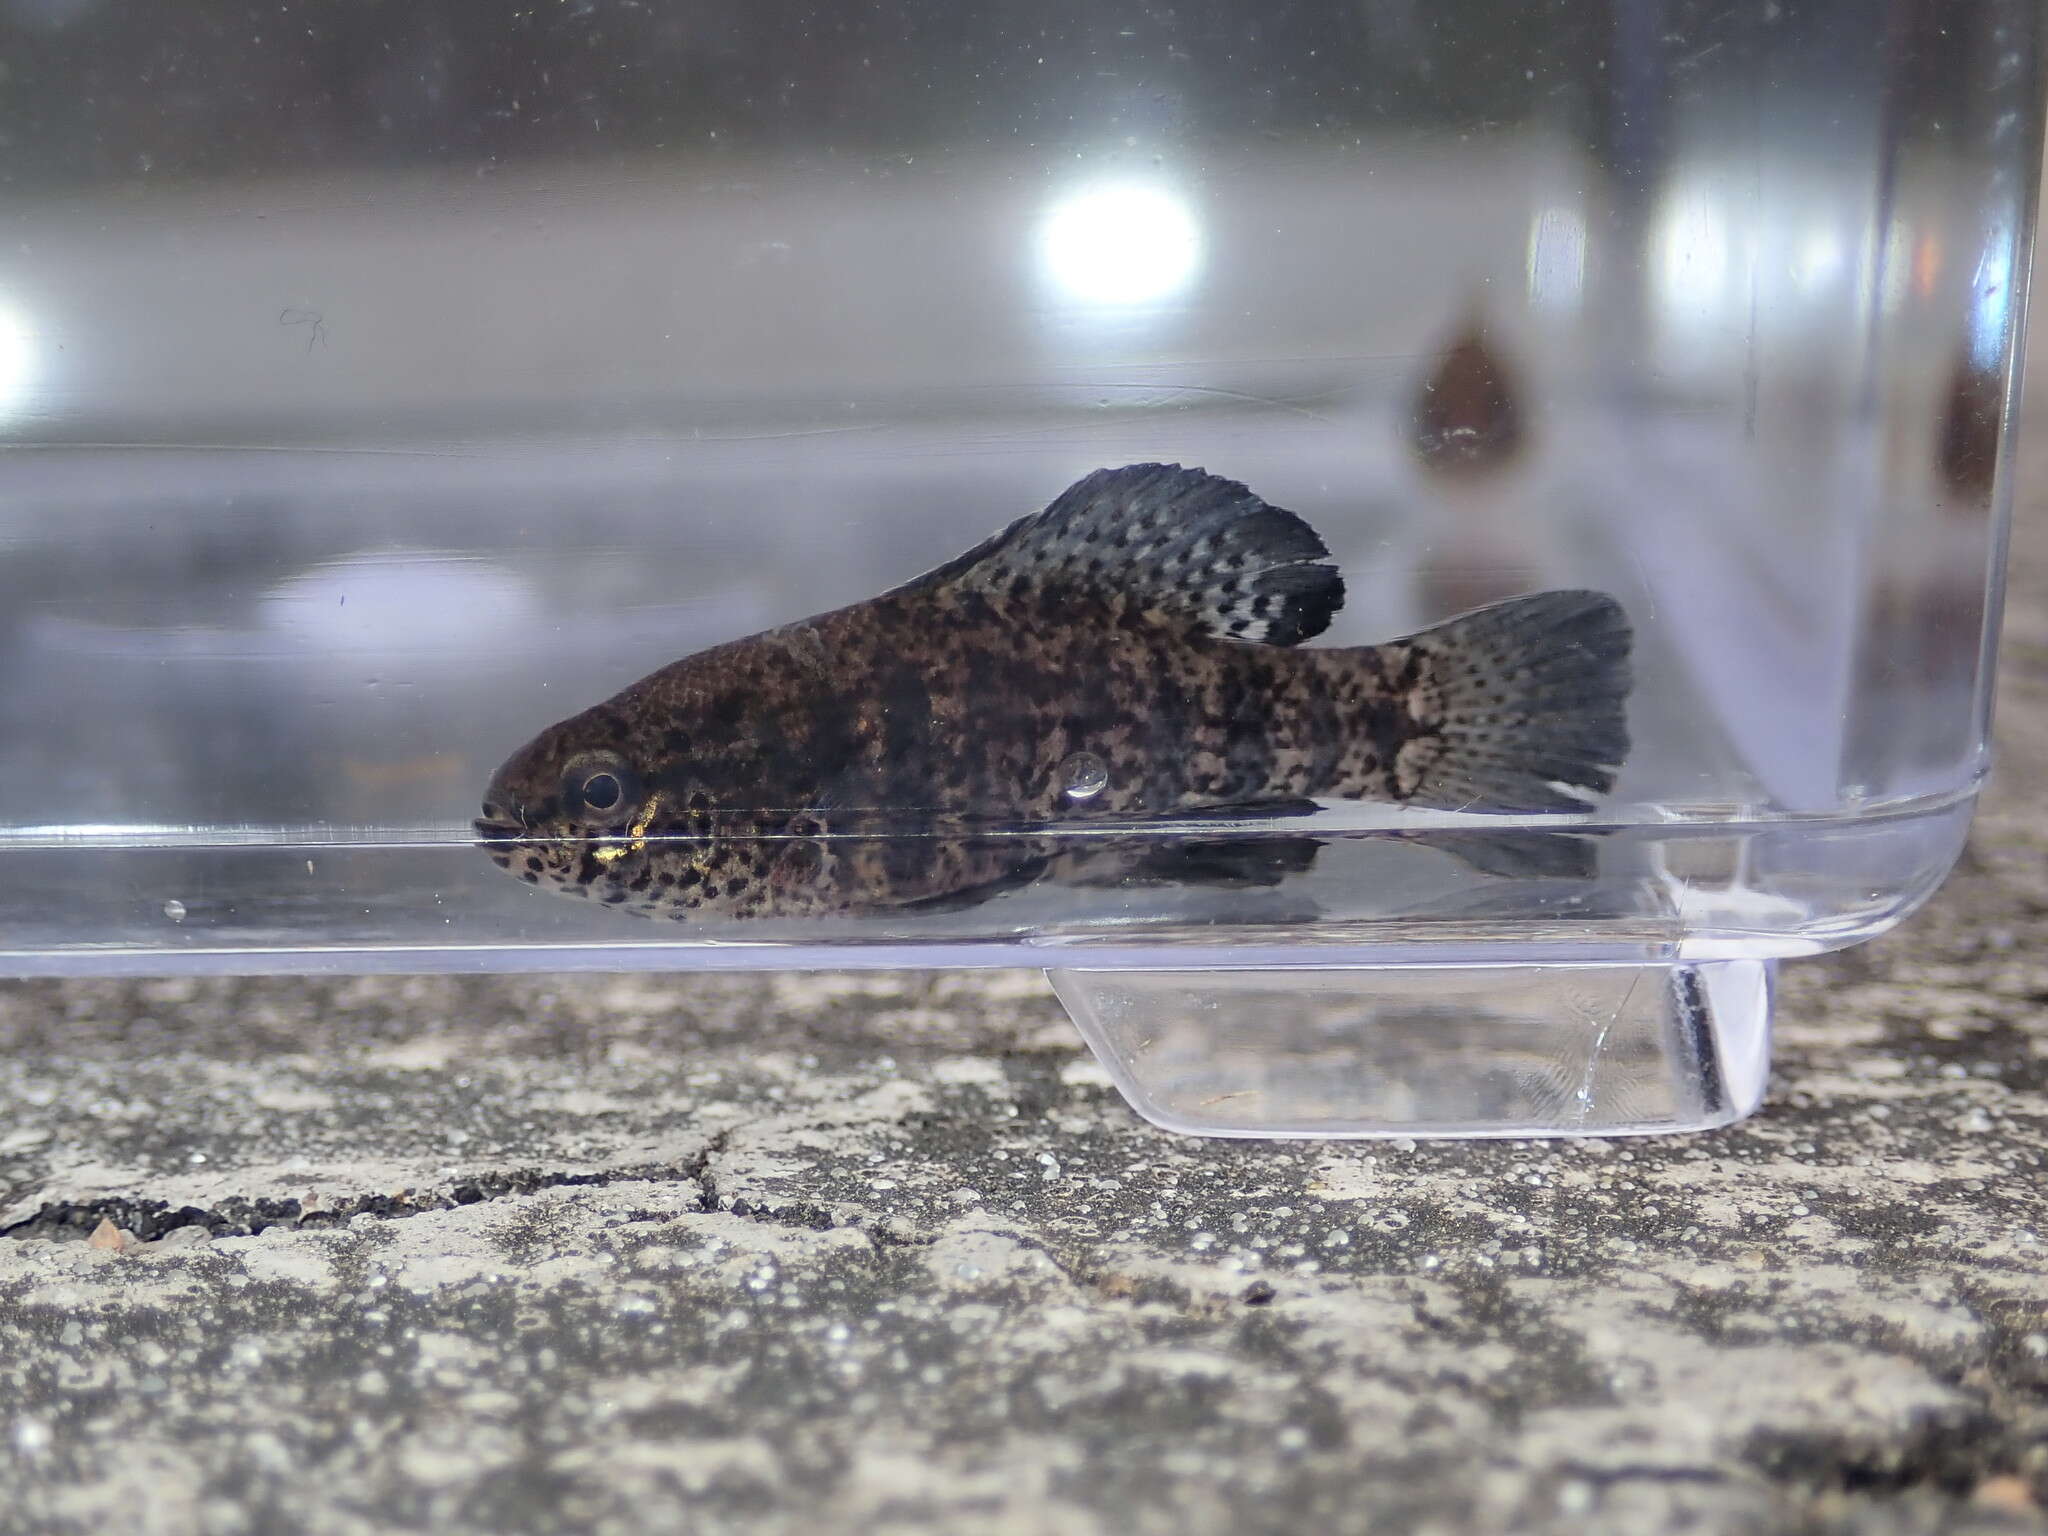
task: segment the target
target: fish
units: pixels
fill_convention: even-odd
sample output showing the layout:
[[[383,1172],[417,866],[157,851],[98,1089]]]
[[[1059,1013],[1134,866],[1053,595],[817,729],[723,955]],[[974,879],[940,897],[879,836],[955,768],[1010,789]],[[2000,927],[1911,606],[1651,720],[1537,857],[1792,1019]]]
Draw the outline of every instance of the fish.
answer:
[[[958,912],[1033,883],[1273,885],[1308,868],[1319,841],[1285,829],[1329,799],[1517,815],[1583,813],[1610,791],[1627,754],[1632,629],[1619,601],[1596,590],[1553,590],[1499,602],[1381,645],[1304,649],[1342,607],[1344,580],[1310,524],[1232,480],[1173,463],[1099,469],[971,550],[880,596],[686,656],[539,733],[491,776],[474,829],[494,863],[528,884],[634,914],[685,920]]]
[[[1963,518],[1988,516],[1996,473],[2005,402],[2005,382],[2000,369],[1982,363],[1966,346],[1957,358],[1951,374],[1938,445],[1938,464],[1942,479],[1953,496],[1942,503],[1946,511]]]
[[[1510,463],[1524,445],[1525,430],[1514,378],[1488,342],[1482,319],[1476,314],[1441,357],[1435,370],[1419,387],[1408,425],[1409,447],[1424,469],[1445,475],[1466,476],[1486,473]]]

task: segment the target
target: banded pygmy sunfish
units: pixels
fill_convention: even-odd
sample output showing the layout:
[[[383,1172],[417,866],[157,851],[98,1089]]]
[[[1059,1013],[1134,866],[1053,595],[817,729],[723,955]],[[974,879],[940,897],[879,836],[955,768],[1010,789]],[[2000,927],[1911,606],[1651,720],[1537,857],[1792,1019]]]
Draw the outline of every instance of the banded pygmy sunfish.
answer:
[[[1131,879],[1176,879],[1174,850],[1194,829],[1086,836],[1089,825],[1149,818],[1266,818],[1313,810],[1316,797],[1511,814],[1580,811],[1609,788],[1626,754],[1631,629],[1619,603],[1598,591],[1553,590],[1490,605],[1402,639],[1351,649],[1300,649],[1340,608],[1345,586],[1313,529],[1235,482],[1174,464],[1099,470],[971,551],[882,596],[683,658],[538,735],[491,779],[476,828],[494,862],[529,883],[646,915],[738,918],[959,909],[1039,878],[1099,884],[1105,856]],[[1313,838],[1239,849],[1210,838],[1180,848],[1182,877],[1272,884],[1314,857]]]

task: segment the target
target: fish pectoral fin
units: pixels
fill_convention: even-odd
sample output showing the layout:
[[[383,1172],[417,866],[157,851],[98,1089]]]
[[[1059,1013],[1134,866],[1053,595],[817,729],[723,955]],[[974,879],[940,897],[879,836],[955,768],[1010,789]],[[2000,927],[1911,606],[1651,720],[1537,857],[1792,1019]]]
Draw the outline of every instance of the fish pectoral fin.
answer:
[[[1598,873],[1598,833],[1461,831],[1457,832],[1432,832],[1415,840],[1452,857],[1478,873],[1505,879],[1591,879]]]
[[[1250,801],[1148,814],[1145,820],[1168,824],[1205,821],[1231,821],[1291,818],[1317,814],[1321,808],[1313,799],[1295,797]]]
[[[1191,835],[1182,828],[1189,823],[1281,821],[1316,814],[1321,807],[1305,797],[1273,799],[1162,812],[1145,818],[1162,829],[1152,836],[1115,835],[1093,846],[1079,840],[1068,842],[1051,878],[1069,887],[1195,886],[1230,889],[1277,886],[1287,875],[1307,872],[1324,840],[1296,833],[1266,833],[1250,830]]]
[[[1081,888],[1173,886],[1225,889],[1268,888],[1280,885],[1287,877],[1305,873],[1312,867],[1324,840],[1300,835],[1248,835],[1217,838],[1168,837],[1142,844],[1120,840],[1119,846],[1071,853],[1060,859],[1054,878],[1061,884]]]
[[[1052,861],[1046,854],[1022,857],[1019,862],[995,877],[957,888],[890,904],[888,910],[897,913],[924,915],[939,915],[974,909],[1001,895],[1036,883],[1046,872]]]
[[[1289,646],[1322,632],[1344,601],[1344,584],[1320,536],[1297,514],[1269,505],[1239,482],[1169,464],[1136,464],[1096,471],[1077,482],[1044,509],[1021,519],[976,548],[896,590],[899,595],[950,586],[998,601],[1059,592],[1129,601],[1214,637]]]

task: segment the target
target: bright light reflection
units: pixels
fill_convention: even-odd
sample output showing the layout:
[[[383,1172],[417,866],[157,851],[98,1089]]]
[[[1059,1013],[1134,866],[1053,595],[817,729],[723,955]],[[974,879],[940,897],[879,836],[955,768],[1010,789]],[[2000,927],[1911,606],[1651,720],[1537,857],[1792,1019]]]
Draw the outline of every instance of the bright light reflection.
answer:
[[[417,658],[422,665],[474,656],[480,649],[499,644],[509,631],[530,631],[544,622],[531,591],[520,577],[487,560],[438,550],[394,548],[359,552],[294,575],[266,593],[259,607],[265,625],[348,667],[357,654],[401,652]]]
[[[1796,279],[1807,290],[1819,290],[1833,281],[1842,271],[1844,256],[1842,246],[1834,231],[1828,228],[1816,228],[1808,233],[1799,245],[1794,266]]]
[[[1663,212],[1657,234],[1657,267],[1662,298],[1668,307],[1679,312],[1706,310],[1721,300],[1728,275],[1730,253],[1725,225],[1706,199],[1695,194],[1672,199]]]
[[[2009,235],[2001,228],[1995,228],[1981,258],[1973,281],[1969,314],[1969,353],[1972,366],[1980,371],[1991,372],[2003,367],[2012,307],[2012,249]]]
[[[1580,214],[1570,208],[1549,208],[1540,212],[1530,226],[1526,256],[1528,292],[1531,302],[1543,308],[1570,312],[1578,307],[1583,293],[1586,259],[1586,225]]]
[[[0,420],[17,414],[28,401],[34,371],[34,350],[31,332],[25,319],[13,308],[0,303]]]
[[[1185,290],[1196,276],[1201,254],[1200,230],[1189,204],[1161,186],[1138,183],[1116,183],[1085,189],[1056,204],[1047,215],[1040,237],[1040,256],[1045,276],[1068,298],[1093,305],[1137,305],[1163,301]]]

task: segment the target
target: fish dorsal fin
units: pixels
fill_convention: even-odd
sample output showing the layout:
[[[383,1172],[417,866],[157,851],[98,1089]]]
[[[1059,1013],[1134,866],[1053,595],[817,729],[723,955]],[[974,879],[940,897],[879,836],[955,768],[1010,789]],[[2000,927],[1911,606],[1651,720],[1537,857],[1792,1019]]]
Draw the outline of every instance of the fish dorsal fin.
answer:
[[[1343,583],[1321,539],[1299,516],[1267,504],[1242,484],[1178,465],[1138,464],[1090,473],[1043,510],[1024,517],[978,547],[898,590],[909,591],[949,586],[1000,601],[1061,589],[1140,599],[1149,610],[1216,637],[1290,646],[1324,631],[1344,599]]]

